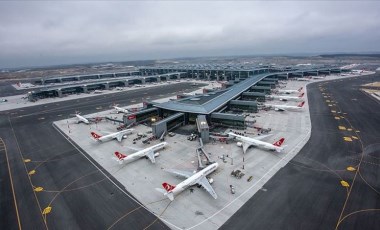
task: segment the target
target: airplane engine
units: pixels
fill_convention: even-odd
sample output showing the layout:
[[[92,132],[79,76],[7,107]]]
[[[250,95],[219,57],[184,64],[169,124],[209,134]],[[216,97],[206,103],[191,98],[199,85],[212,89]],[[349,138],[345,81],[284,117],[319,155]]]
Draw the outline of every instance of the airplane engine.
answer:
[[[207,178],[209,183],[212,184],[214,182],[213,178]]]
[[[241,142],[237,142],[237,146],[242,147],[243,145],[243,143]]]
[[[157,157],[161,154],[158,152],[157,152],[153,155],[156,157]]]
[[[129,135],[123,135],[123,139],[126,139],[128,136]]]

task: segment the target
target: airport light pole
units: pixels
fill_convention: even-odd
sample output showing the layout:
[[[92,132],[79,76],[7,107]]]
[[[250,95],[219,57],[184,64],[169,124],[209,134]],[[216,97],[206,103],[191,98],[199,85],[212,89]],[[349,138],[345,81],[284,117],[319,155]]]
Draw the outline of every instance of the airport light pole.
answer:
[[[242,169],[244,169],[244,165],[245,159],[243,154],[243,164]]]

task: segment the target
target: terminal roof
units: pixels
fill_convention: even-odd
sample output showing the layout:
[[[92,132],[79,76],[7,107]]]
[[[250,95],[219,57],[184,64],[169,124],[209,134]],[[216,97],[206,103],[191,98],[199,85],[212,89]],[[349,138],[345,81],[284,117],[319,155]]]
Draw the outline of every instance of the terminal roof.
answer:
[[[170,101],[163,103],[155,105],[156,107],[164,109],[182,112],[194,113],[199,114],[209,114],[220,108],[224,106],[231,100],[236,98],[243,92],[247,90],[252,86],[264,78],[272,74],[263,74],[255,75],[244,80],[240,82],[225,90],[214,92],[208,93],[203,95],[199,95],[175,101]]]

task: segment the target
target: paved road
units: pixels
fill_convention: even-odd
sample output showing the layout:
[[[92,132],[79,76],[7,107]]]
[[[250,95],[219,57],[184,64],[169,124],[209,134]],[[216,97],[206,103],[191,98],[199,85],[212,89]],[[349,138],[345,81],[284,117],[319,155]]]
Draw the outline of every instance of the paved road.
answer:
[[[236,213],[220,229],[355,229],[378,229],[380,225],[380,111],[380,103],[357,89],[361,84],[380,80],[380,75],[328,82],[322,84],[314,83],[307,86],[312,126],[311,138],[297,156],[282,169]],[[341,181],[346,181],[350,187],[343,187]],[[354,167],[356,171],[347,171],[348,166]]]
[[[80,111],[84,114],[96,112],[101,107],[106,110],[110,104],[115,102],[122,106],[130,104],[134,99],[138,102],[144,97],[158,98],[165,97],[173,92],[195,90],[189,83],[181,83],[148,89],[144,88],[134,91],[123,92],[81,99],[19,109],[0,113],[0,143],[1,187],[0,191],[1,229],[18,229],[19,223],[23,229],[106,229],[110,228],[119,229],[143,229],[147,227],[151,229],[167,229],[168,227],[126,195],[127,191],[122,191],[116,187],[117,181],[111,181],[94,165],[76,148],[54,129],[52,122],[56,120],[63,119],[76,111]],[[44,210],[50,212],[45,215],[40,213]],[[11,181],[8,168],[8,161],[12,178]],[[13,198],[12,183],[15,194]]]

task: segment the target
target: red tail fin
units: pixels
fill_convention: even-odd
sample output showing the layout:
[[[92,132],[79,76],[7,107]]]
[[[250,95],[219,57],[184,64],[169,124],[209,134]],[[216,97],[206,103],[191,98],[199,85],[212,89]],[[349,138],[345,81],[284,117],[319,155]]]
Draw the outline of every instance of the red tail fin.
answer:
[[[120,160],[122,160],[127,156],[119,152],[115,152],[116,157]]]
[[[303,106],[305,103],[305,101],[301,101],[303,102],[299,103],[298,107],[303,107]]]
[[[300,96],[299,94],[299,97],[303,97],[304,95],[304,93],[303,92]]]
[[[303,87],[301,87],[297,90],[300,92],[302,91]]]
[[[272,144],[275,146],[276,146],[280,147],[283,143],[285,139],[286,138],[281,138],[281,139],[277,141],[274,143]]]
[[[94,137],[97,141],[101,136],[95,133],[96,132],[91,132],[91,134],[93,137],[93,139]]]
[[[172,190],[176,187],[165,182],[162,184],[162,185],[164,189],[168,192],[172,191]]]

